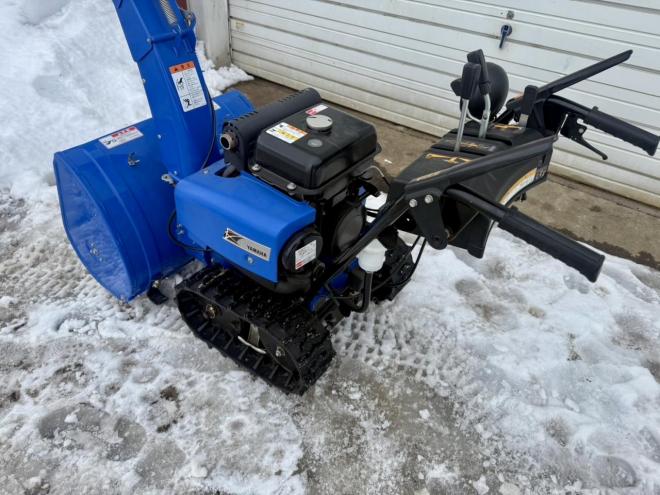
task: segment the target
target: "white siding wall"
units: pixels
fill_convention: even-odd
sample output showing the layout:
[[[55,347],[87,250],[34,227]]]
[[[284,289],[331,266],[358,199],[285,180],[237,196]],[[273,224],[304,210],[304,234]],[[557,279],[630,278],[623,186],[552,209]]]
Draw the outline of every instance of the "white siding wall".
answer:
[[[546,0],[542,2],[527,0],[423,0],[299,0],[291,3],[278,0],[229,0],[232,59],[248,72],[295,88],[315,86],[327,100],[437,135],[456,125],[457,103],[448,83],[459,75],[467,52],[481,47],[489,60],[501,64],[509,73],[512,92],[521,92],[528,83],[539,85],[632,47],[635,52],[627,64],[610,70],[561,94],[588,106],[594,106],[660,134],[660,0]],[[563,139],[555,155],[554,172],[660,207],[660,160],[601,132],[591,129],[586,137],[611,158],[605,163],[587,150]],[[498,49],[500,27],[507,22],[513,26],[513,33],[502,49]],[[515,12],[512,21],[507,19],[508,10]]]

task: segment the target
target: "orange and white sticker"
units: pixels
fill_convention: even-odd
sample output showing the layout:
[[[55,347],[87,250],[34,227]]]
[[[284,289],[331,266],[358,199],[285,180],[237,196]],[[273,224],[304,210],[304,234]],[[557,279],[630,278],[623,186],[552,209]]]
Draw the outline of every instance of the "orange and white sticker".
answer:
[[[271,128],[266,131],[269,134],[277,138],[290,144],[295,142],[307,135],[307,133],[285,122],[282,122]]]
[[[190,61],[188,62],[169,67],[169,69],[173,80],[184,112],[187,112],[207,105],[205,94],[202,85],[198,76],[194,62]]]
[[[126,143],[139,138],[143,136],[143,135],[135,126],[131,126],[101,138],[98,140],[108,149],[112,149]]]

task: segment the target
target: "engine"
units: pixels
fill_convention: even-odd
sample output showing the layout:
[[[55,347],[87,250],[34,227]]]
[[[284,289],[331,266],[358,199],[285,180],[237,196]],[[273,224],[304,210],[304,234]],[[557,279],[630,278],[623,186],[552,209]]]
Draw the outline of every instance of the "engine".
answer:
[[[202,247],[207,247],[270,290],[281,293],[292,293],[308,290],[314,278],[323,272],[326,262],[349,248],[360,236],[366,224],[365,198],[377,190],[371,183],[374,156],[379,150],[375,128],[370,124],[323,103],[315,90],[307,89],[226,124],[221,139],[225,152],[225,164],[210,167],[181,181],[175,191],[178,221],[190,240]]]

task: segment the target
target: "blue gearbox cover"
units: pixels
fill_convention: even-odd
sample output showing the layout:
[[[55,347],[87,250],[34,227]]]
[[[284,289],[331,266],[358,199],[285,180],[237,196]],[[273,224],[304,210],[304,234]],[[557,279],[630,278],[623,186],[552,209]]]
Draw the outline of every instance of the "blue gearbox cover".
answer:
[[[274,283],[278,282],[278,270],[280,253],[288,239],[296,232],[314,223],[316,211],[306,203],[297,201],[249,174],[243,173],[233,177],[223,177],[219,174],[227,165],[221,160],[204,170],[191,175],[178,182],[174,192],[177,214],[177,231],[202,247],[209,248],[227,261],[257,276]]]

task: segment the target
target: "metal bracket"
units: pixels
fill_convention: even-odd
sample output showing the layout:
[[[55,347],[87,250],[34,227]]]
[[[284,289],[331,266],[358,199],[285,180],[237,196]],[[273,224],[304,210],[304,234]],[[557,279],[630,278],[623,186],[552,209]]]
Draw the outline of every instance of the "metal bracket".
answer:
[[[409,213],[413,218],[422,234],[426,239],[430,246],[438,250],[446,248],[448,244],[448,239],[442,217],[441,210],[438,199],[429,203],[425,201],[418,201],[415,207],[410,208]]]

